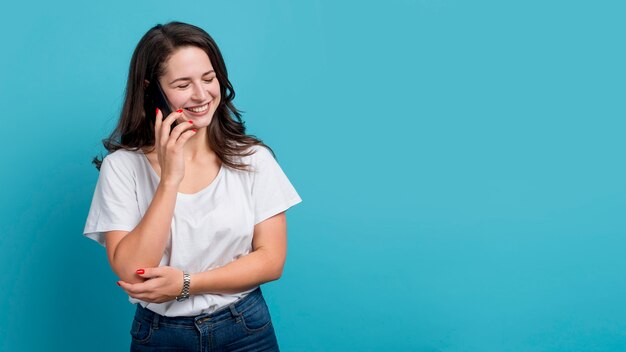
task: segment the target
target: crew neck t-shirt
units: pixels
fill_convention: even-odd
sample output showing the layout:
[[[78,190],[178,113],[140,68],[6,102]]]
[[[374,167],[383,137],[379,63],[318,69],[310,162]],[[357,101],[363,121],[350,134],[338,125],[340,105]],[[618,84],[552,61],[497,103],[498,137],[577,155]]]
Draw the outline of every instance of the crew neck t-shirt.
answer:
[[[300,197],[268,149],[262,146],[253,146],[254,154],[237,159],[251,166],[252,171],[237,170],[223,164],[214,180],[208,186],[193,194],[178,193],[170,230],[170,236],[159,266],[170,266],[193,273],[201,272],[224,266],[251,252],[254,226],[302,201]],[[105,247],[105,233],[113,230],[132,231],[138,224],[149,207],[159,182],[159,177],[143,152],[120,149],[106,156],[103,161],[83,233]],[[131,303],[139,303],[144,307],[164,316],[190,316],[213,312],[232,303],[252,292],[255,288],[234,294],[205,294],[193,295],[181,303],[175,300],[162,303],[149,303],[128,296]]]

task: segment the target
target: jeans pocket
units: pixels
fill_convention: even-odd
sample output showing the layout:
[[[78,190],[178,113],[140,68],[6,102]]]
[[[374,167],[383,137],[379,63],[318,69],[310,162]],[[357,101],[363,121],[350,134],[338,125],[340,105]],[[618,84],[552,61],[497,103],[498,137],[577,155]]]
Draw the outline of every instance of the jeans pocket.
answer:
[[[241,318],[244,328],[249,332],[257,332],[263,330],[271,325],[271,319],[268,308],[264,300],[260,300],[258,303],[246,310],[241,313]]]
[[[152,332],[152,328],[150,323],[146,321],[139,320],[136,318],[134,318],[132,324],[130,333],[132,338],[134,342],[139,343],[147,343],[151,336]]]

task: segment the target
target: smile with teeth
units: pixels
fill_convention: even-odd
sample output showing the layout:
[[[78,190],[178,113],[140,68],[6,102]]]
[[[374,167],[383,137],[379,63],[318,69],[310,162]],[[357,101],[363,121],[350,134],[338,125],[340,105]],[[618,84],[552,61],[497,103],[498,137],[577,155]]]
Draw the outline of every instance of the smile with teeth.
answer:
[[[209,104],[206,104],[201,106],[195,107],[190,107],[184,109],[194,112],[199,113],[206,111],[208,108]]]

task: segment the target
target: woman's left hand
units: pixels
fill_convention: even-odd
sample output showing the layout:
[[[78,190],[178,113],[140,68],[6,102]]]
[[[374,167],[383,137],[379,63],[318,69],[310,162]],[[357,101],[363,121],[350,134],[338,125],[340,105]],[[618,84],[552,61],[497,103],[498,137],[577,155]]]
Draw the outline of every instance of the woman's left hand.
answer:
[[[144,268],[144,273],[139,275],[140,269],[136,275],[147,280],[143,282],[132,284],[119,280],[118,285],[124,289],[129,296],[150,303],[161,303],[173,300],[180,295],[183,287],[183,271],[173,267],[166,266],[151,268]]]

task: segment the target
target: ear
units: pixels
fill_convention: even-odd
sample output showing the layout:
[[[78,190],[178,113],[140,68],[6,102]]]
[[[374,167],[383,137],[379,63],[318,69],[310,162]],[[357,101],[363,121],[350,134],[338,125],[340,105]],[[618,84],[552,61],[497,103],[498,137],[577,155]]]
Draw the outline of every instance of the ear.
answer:
[[[144,89],[146,89],[150,83],[148,80],[144,80]]]

